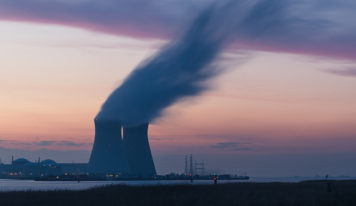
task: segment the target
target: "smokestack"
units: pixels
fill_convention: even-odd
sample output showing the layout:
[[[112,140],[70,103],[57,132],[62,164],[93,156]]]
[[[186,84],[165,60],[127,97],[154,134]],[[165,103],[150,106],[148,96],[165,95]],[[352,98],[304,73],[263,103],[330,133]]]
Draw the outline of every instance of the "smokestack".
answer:
[[[101,120],[95,119],[95,138],[92,152],[90,157],[89,164],[89,168],[90,172],[95,173],[103,174],[114,173],[128,173],[127,161],[124,153],[122,144],[121,125],[120,121],[116,120]]]
[[[123,141],[125,152],[127,158],[130,174],[134,176],[147,177],[152,177],[156,175],[156,172],[151,152],[148,140],[148,123],[139,126],[131,127],[124,127],[123,131],[124,135]]]

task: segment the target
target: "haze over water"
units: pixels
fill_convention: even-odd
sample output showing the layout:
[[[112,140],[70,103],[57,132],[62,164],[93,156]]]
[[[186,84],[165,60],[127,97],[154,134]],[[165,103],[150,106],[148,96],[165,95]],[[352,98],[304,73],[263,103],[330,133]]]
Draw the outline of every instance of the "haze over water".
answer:
[[[82,181],[79,183],[75,181],[44,181],[22,180],[14,180],[0,179],[0,192],[9,191],[39,191],[62,190],[83,190],[111,185],[145,186],[173,185],[210,185],[215,183],[211,180],[194,180],[192,184],[189,180],[159,180],[151,181],[153,180],[121,181]],[[320,180],[325,177],[273,177],[275,178],[267,177],[252,177],[248,180],[218,180],[219,184],[252,182],[261,183],[277,182],[294,183],[302,181],[313,180]],[[338,180],[342,180],[355,179],[355,177],[332,177],[329,179]]]

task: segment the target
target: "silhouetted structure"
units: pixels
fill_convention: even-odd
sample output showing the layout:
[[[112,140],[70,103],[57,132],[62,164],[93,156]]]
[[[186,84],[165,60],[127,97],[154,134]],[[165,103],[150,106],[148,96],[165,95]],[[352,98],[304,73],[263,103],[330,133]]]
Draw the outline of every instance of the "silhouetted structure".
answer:
[[[31,162],[25,158],[21,158],[14,160],[12,159],[11,164],[0,164],[0,178],[26,179],[36,179],[42,177],[50,176],[67,175],[75,174],[76,175],[83,174],[87,174],[88,170],[88,163],[56,163],[54,160],[48,159],[42,161],[38,160],[39,161]]]
[[[199,175],[204,176],[205,174],[205,166],[204,161],[198,162],[199,161],[195,161],[194,164],[194,168],[193,170],[195,175]]]
[[[186,154],[185,156],[185,168],[184,172],[186,173],[184,173],[187,177],[189,175],[188,172],[188,158]]]
[[[193,158],[191,153],[190,155],[190,164],[189,175],[191,176],[195,175],[193,173]]]
[[[92,173],[102,174],[115,173],[129,173],[128,167],[123,148],[122,141],[121,129],[121,125],[120,121],[114,120],[101,120],[95,119],[95,138],[92,152],[90,157],[89,164],[89,171]]]
[[[156,175],[156,172],[151,152],[148,140],[148,124],[144,124],[139,126],[133,127],[124,127],[123,131],[124,135],[123,143],[125,152],[127,159],[128,164],[130,173],[129,174],[133,176],[146,177],[152,177]]]
[[[148,124],[144,124],[136,127],[123,127],[123,133],[124,137],[122,141],[122,134],[121,136],[122,127],[120,121],[116,120],[101,120],[95,119],[95,139],[89,163],[89,169],[90,173],[103,174],[117,174],[119,173],[131,176],[142,177],[152,177],[156,175],[156,172],[148,140]]]

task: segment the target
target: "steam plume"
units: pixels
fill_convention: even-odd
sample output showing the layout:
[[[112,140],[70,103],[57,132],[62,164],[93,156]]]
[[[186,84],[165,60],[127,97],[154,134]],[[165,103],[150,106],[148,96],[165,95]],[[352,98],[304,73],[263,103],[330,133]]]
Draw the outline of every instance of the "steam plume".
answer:
[[[235,1],[224,5],[215,5],[207,9],[198,16],[182,37],[172,41],[158,52],[156,55],[144,62],[133,71],[126,79],[121,86],[114,91],[105,102],[96,118],[98,119],[121,120],[122,124],[126,126],[133,126],[149,122],[160,116],[163,110],[183,98],[197,95],[206,89],[206,81],[218,73],[218,68],[211,65],[218,55],[229,42],[236,38],[236,27],[242,22],[252,5],[246,1]],[[234,17],[232,22],[231,20],[232,15]]]

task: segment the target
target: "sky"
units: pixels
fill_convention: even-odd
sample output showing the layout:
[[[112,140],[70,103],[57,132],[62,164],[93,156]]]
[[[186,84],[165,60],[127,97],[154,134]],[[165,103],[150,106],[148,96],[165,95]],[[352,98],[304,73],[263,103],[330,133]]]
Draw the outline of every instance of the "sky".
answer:
[[[184,155],[191,154],[198,160],[204,160],[208,169],[237,174],[247,173],[252,176],[275,176],[356,175],[356,145],[356,61],[356,31],[353,20],[356,3],[350,0],[302,1],[298,5],[292,0],[280,5],[277,0],[269,0],[254,9],[245,22],[237,28],[238,39],[226,49],[216,63],[224,69],[222,73],[208,82],[210,89],[193,98],[184,99],[165,110],[163,115],[150,124],[149,137],[151,148],[158,173],[184,172]],[[0,0],[0,157],[2,162],[9,163],[13,154],[15,158],[24,157],[31,160],[51,158],[59,162],[84,162],[88,161],[94,138],[94,118],[110,93],[122,83],[130,72],[182,31],[195,15],[214,1],[178,1],[174,0],[130,1],[57,0]]]

